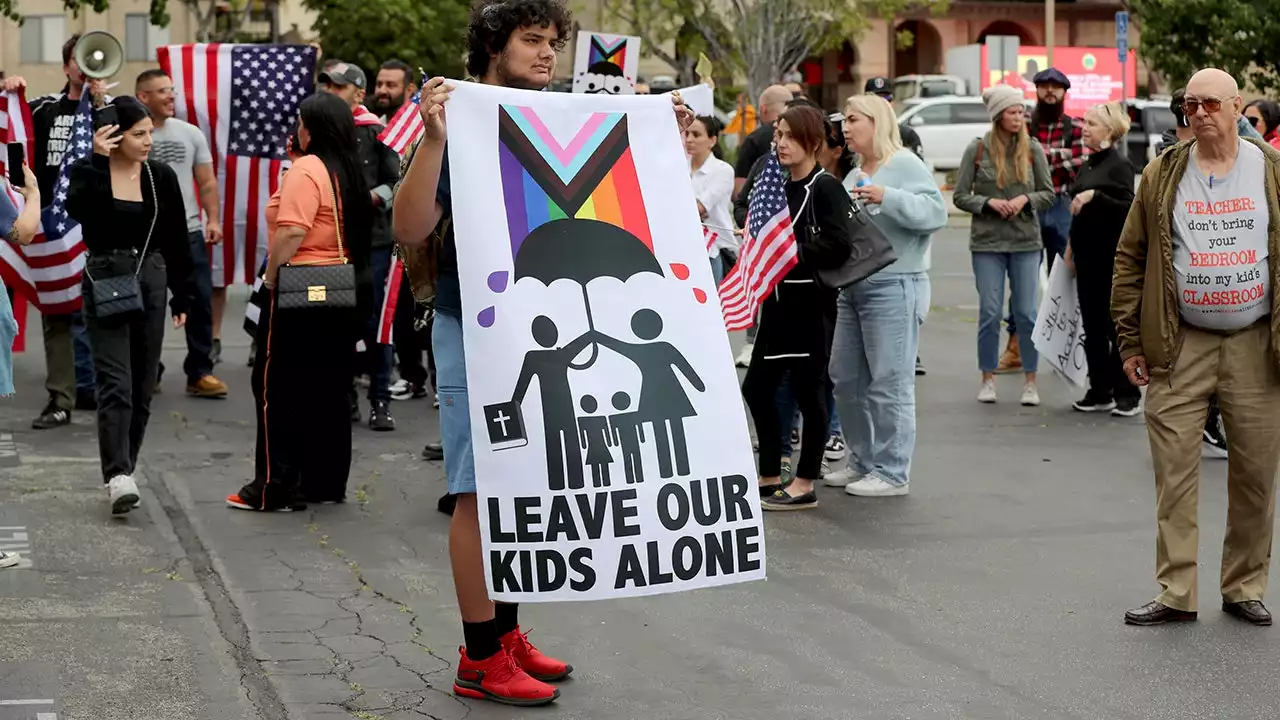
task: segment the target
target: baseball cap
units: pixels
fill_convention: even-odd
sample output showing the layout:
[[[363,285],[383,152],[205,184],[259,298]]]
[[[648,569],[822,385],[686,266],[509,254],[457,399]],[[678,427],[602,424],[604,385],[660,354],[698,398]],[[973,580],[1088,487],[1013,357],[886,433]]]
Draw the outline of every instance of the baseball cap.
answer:
[[[889,81],[886,78],[877,76],[868,79],[864,87],[864,93],[879,95],[883,96],[892,94]]]
[[[1036,74],[1033,79],[1033,84],[1037,86],[1044,84],[1055,84],[1069,90],[1072,87],[1070,81],[1065,74],[1056,68],[1051,67]]]
[[[353,85],[360,89],[366,89],[367,81],[365,74],[359,67],[344,62],[336,64],[318,76],[318,82],[336,85]]]

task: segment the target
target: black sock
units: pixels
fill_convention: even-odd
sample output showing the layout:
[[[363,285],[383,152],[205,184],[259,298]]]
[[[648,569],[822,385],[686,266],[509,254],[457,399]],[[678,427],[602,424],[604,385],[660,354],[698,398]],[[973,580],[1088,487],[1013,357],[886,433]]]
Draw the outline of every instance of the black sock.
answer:
[[[495,619],[494,623],[497,636],[500,638],[517,629],[519,625],[518,618],[519,603],[495,603]]]
[[[497,654],[501,648],[498,635],[495,631],[495,624],[493,620],[473,623],[463,621],[464,640],[467,657],[473,661],[482,661]]]

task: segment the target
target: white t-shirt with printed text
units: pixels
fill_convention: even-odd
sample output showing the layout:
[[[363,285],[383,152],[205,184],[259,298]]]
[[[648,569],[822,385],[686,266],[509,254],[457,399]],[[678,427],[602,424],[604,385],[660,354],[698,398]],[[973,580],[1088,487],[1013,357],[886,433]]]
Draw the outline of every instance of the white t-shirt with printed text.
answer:
[[[1176,273],[1180,315],[1190,325],[1206,329],[1228,331],[1242,329],[1269,315],[1271,310],[1271,288],[1268,259],[1268,212],[1265,158],[1260,148],[1241,138],[1238,157],[1232,169],[1224,176],[1211,176],[1200,169],[1193,153],[1178,187],[1173,213],[1173,266]]]

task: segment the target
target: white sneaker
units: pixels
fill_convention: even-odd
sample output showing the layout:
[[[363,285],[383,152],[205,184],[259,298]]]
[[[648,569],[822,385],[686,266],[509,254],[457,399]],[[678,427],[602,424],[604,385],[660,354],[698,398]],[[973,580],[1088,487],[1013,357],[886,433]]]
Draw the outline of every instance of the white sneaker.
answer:
[[[0,569],[15,567],[21,563],[21,558],[19,554],[12,552],[0,551]]]
[[[107,490],[113,514],[124,514],[140,505],[140,497],[136,483],[132,477],[127,475],[121,475],[111,479],[107,485]]]
[[[1022,406],[1034,407],[1040,405],[1040,398],[1036,384],[1028,381],[1024,386],[1020,401]]]
[[[909,493],[909,485],[895,486],[876,474],[872,473],[855,482],[851,482],[845,488],[847,494],[862,497],[880,497],[903,496]]]
[[[982,381],[979,393],[977,398],[980,403],[991,404],[996,403],[997,399],[996,388],[994,379],[987,379]]]
[[[742,348],[735,361],[737,367],[745,368],[749,366],[753,351],[753,343],[747,342]]]
[[[823,483],[829,487],[844,487],[854,482],[862,480],[864,476],[846,465],[843,469],[829,474],[824,474]]]

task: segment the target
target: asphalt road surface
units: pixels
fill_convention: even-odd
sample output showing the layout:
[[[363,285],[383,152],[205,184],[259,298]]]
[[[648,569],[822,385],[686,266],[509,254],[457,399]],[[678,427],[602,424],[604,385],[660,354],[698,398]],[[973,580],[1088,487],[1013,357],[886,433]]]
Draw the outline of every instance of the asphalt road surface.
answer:
[[[522,623],[537,644],[578,668],[554,709],[522,710],[452,699],[449,685],[461,638],[447,558],[447,522],[434,506],[445,486],[441,465],[417,459],[423,442],[437,436],[436,416],[425,399],[394,404],[399,430],[379,435],[358,427],[348,503],[289,515],[234,512],[222,500],[251,475],[254,431],[245,335],[239,329],[243,295],[229,309],[220,375],[233,390],[225,402],[187,398],[178,372],[166,376],[143,452],[143,509],[112,519],[99,481],[93,417],[77,412],[73,427],[34,433],[29,423],[45,400],[39,335],[16,361],[18,395],[0,404],[0,548],[20,548],[30,566],[0,571],[0,720],[201,720],[361,718],[762,719],[1060,719],[1275,718],[1280,702],[1280,630],[1250,628],[1218,612],[1216,586],[1225,513],[1225,462],[1205,461],[1202,494],[1202,614],[1199,623],[1146,629],[1123,626],[1122,611],[1154,597],[1154,491],[1143,420],[1079,415],[1069,409],[1077,392],[1045,374],[1040,409],[1019,407],[1017,377],[1000,378],[1001,404],[977,404],[976,302],[964,227],[939,232],[934,253],[932,312],[924,330],[922,355],[930,373],[918,381],[920,428],[910,497],[869,500],[823,488],[816,511],[766,516],[769,581],[638,600],[523,608]],[[169,368],[181,367],[183,337],[171,331],[164,357]]]

